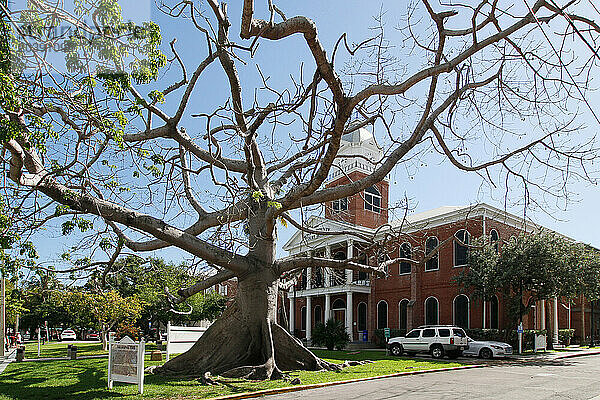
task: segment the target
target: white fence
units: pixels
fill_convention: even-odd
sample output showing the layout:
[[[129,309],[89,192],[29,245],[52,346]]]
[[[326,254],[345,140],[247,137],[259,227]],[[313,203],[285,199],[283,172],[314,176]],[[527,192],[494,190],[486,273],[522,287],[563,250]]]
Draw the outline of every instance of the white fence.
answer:
[[[183,353],[191,348],[207,329],[208,328],[203,326],[195,327],[173,326],[169,323],[167,326],[166,360],[168,361],[171,354]]]

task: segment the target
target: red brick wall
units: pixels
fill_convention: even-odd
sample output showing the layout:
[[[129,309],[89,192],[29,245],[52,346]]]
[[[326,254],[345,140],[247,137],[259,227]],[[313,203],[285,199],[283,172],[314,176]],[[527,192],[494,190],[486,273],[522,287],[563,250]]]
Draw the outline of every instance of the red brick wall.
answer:
[[[325,206],[325,217],[329,219],[343,221],[357,225],[372,228],[376,228],[388,222],[388,209],[389,185],[385,180],[375,185],[382,197],[381,204],[381,212],[379,213],[364,209],[364,192],[348,197],[348,211],[333,211],[332,202],[328,202]],[[367,176],[366,174],[355,171],[326,185],[326,187],[332,187],[356,181]]]

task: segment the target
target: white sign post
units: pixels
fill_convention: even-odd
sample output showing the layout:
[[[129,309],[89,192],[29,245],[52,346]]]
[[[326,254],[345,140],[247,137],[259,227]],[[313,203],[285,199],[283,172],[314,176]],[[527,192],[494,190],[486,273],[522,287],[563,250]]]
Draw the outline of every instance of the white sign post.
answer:
[[[166,360],[169,360],[171,354],[183,353],[190,349],[203,334],[208,329],[205,327],[194,327],[172,326],[169,321],[167,328]]]
[[[145,343],[143,339],[138,344],[127,336],[117,342],[112,339],[109,342],[108,382],[108,388],[112,389],[114,381],[129,383],[138,384],[139,393],[143,395],[144,371],[144,363]]]
[[[518,327],[517,331],[518,335],[519,349],[519,354],[523,353],[522,352],[522,342],[523,330],[523,326],[522,322],[521,322]]]

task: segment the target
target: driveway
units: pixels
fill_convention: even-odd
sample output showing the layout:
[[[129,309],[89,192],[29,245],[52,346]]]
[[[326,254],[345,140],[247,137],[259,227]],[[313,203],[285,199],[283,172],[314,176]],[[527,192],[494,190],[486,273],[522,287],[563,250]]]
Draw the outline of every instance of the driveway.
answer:
[[[328,387],[265,397],[270,400],[297,399],[395,399],[494,399],[517,400],[545,399],[600,400],[600,354],[559,360],[538,360],[498,363],[484,368],[425,374],[383,379]]]

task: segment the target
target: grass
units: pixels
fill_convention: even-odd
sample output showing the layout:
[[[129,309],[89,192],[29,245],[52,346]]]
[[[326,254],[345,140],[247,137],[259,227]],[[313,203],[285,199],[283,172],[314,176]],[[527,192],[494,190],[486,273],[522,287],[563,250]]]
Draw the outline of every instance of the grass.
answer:
[[[117,383],[111,392],[107,388],[107,358],[98,359],[47,361],[18,363],[12,362],[0,376],[0,400],[51,399],[71,399],[86,400],[128,397],[127,399],[149,398],[166,399],[207,398],[252,391],[290,386],[290,384],[281,380],[260,382],[240,380],[225,380],[224,384],[213,386],[203,386],[196,380],[177,380],[150,375],[145,376],[144,396],[137,395],[137,386]],[[327,360],[339,363],[345,360],[374,360],[374,363],[345,368],[341,373],[294,371],[289,375],[300,378],[302,384],[318,383],[385,375],[398,372],[451,367],[461,364],[442,361],[396,358],[386,355],[382,352],[363,351],[359,353],[339,351],[314,351],[317,355]],[[160,364],[160,362],[150,362],[147,355],[146,366]]]
[[[77,352],[78,356],[82,356],[103,354],[107,354],[107,351],[102,350],[102,344],[99,342],[79,343],[79,342],[74,343],[68,342],[48,342],[41,346],[40,358],[45,358],[66,357],[67,353],[67,346],[70,344],[77,346]],[[38,346],[37,341],[25,342],[25,359],[33,359],[38,358],[37,353]]]
[[[77,352],[78,356],[84,356],[108,354],[108,351],[103,350],[101,342],[48,342],[42,346],[41,344],[40,358],[49,358],[66,357],[67,353],[67,346],[70,344],[77,346]],[[37,345],[37,341],[25,342],[25,359],[34,359],[38,358],[37,353],[38,346]],[[157,346],[153,343],[149,343],[145,345],[147,351],[154,350]]]

